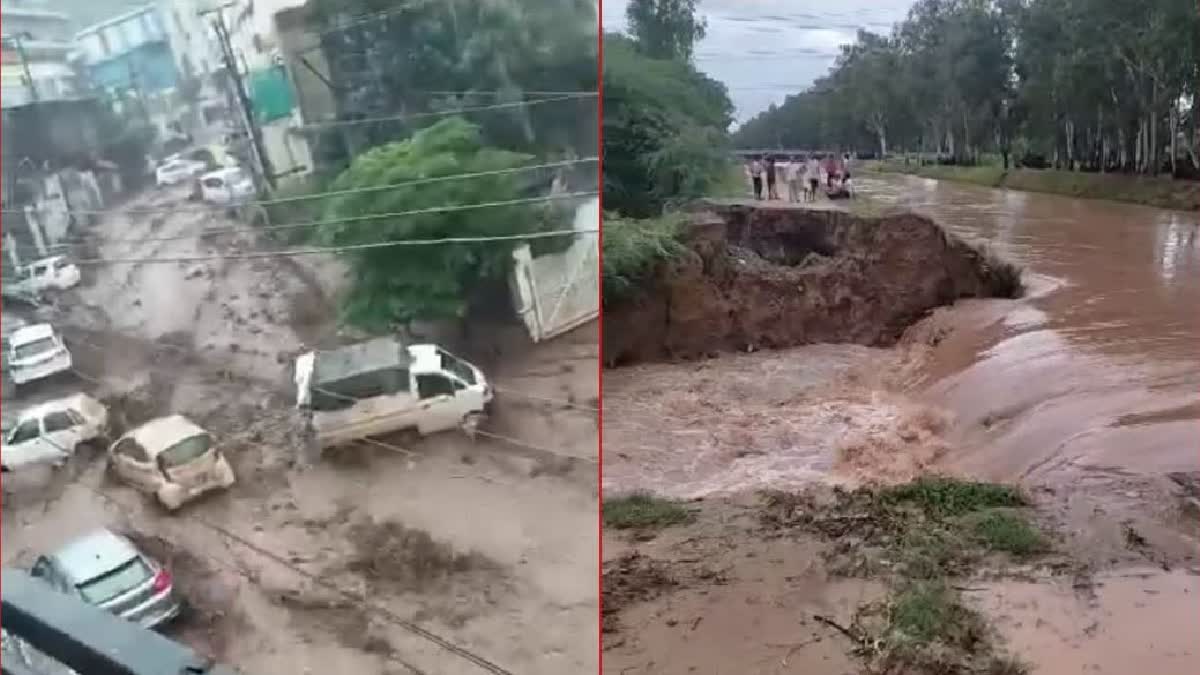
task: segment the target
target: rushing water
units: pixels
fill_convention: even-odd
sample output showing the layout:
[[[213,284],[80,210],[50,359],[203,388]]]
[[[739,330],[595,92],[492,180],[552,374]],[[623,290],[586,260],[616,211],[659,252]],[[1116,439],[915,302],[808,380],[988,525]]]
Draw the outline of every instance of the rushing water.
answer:
[[[1200,215],[1130,205],[986,188],[911,177],[896,176],[861,180],[860,192],[871,199],[928,215],[966,239],[984,242],[1025,269],[1028,297],[1015,303],[990,301],[954,310],[952,338],[936,350],[923,397],[955,414],[950,465],[993,479],[1072,480],[1087,477],[1200,470]]]

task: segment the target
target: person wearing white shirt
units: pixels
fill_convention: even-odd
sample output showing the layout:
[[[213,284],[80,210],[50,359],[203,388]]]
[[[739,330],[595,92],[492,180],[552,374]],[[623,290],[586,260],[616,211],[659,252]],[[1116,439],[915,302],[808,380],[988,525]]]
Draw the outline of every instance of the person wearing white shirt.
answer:
[[[816,194],[820,181],[820,164],[818,160],[815,156],[810,156],[806,161],[804,179],[806,188],[805,193],[806,201],[811,202],[816,200]]]
[[[799,156],[790,158],[785,168],[785,175],[788,186],[788,201],[793,203],[801,201],[801,192],[802,190],[801,181],[803,166]]]

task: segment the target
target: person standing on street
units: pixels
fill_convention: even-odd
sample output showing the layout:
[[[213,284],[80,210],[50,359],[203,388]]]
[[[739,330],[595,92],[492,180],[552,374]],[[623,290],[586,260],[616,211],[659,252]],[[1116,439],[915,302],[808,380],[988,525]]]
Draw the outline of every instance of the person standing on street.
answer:
[[[758,157],[754,157],[751,162],[749,168],[755,199],[762,200],[762,183],[763,165]]]
[[[820,181],[820,165],[816,155],[810,155],[806,161],[804,178],[807,186],[806,193],[806,201],[815,202],[816,196]]]
[[[788,188],[788,201],[794,203],[801,201],[801,192],[802,188],[800,183],[803,166],[800,156],[794,156],[790,158],[786,168],[786,177]]]
[[[776,184],[776,163],[774,155],[769,155],[766,160],[766,170],[767,190],[768,194],[767,199],[772,200],[779,199]]]

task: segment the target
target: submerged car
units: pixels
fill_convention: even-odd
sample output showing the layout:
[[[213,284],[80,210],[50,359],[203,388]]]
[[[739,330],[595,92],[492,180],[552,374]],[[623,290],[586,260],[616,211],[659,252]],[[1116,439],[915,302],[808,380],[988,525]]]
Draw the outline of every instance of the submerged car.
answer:
[[[244,170],[238,167],[228,167],[204,174],[199,180],[200,196],[203,201],[217,206],[228,207],[237,206],[253,199],[257,192],[253,180]]]
[[[45,582],[58,591],[78,597],[84,601],[147,628],[154,628],[181,614],[181,602],[175,591],[172,576],[164,566],[139,550],[130,539],[106,529],[101,529],[75,539],[51,554],[38,557],[30,575]]]
[[[126,433],[109,448],[108,459],[110,470],[118,477],[144,493],[154,495],[161,505],[172,512],[187,502],[211,490],[228,488],[236,482],[232,467],[216,447],[210,434],[190,420],[179,414],[153,420]]]
[[[73,361],[70,353],[60,337],[49,323],[25,326],[13,331],[8,337],[8,353],[7,364],[10,377],[15,384],[21,385],[73,369]]]
[[[205,162],[175,157],[171,157],[166,160],[155,169],[156,184],[160,187],[171,186],[187,182],[201,175],[209,168]]]
[[[108,425],[108,411],[98,400],[84,394],[45,402],[21,412],[12,423],[11,431],[6,433],[0,453],[0,470],[7,471],[40,464],[62,465],[81,446],[104,439]]]
[[[22,268],[20,274],[18,285],[24,288],[28,293],[38,296],[54,291],[63,291],[76,287],[80,282],[82,277],[79,267],[61,256],[55,256],[36,261]]]

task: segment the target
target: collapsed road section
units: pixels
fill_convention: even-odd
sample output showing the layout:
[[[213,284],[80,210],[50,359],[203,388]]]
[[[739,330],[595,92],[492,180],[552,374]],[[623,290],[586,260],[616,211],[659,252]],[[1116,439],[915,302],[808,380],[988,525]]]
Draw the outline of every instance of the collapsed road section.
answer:
[[[952,235],[927,218],[912,214],[867,218],[836,211],[795,208],[767,208],[701,202],[684,233],[680,255],[659,265],[644,281],[639,292],[605,306],[604,356],[608,367],[642,362],[698,358],[721,352],[790,347],[814,343],[852,343],[875,346],[892,345],[904,330],[931,310],[966,297],[1016,297],[1022,292],[1018,269]]]

